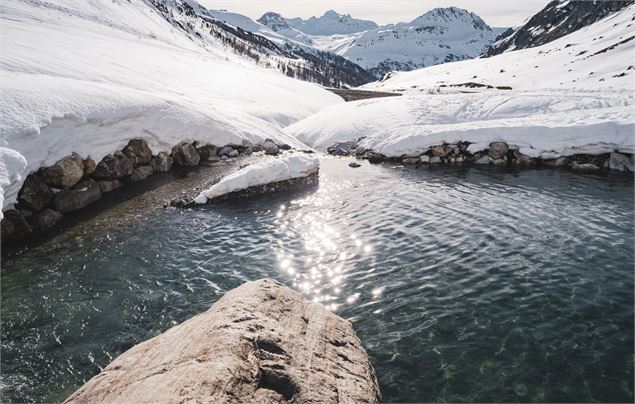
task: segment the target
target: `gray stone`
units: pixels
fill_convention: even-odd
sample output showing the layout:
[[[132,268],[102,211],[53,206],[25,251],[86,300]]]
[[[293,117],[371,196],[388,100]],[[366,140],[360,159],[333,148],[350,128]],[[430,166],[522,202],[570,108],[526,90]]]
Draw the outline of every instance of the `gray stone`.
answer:
[[[129,175],[132,173],[133,167],[132,161],[124,154],[120,152],[117,152],[113,155],[107,155],[100,161],[92,175],[95,178],[99,180],[115,180]]]
[[[386,157],[379,153],[371,152],[367,152],[365,156],[371,164],[378,164],[386,160]]]
[[[234,158],[239,156],[239,154],[238,150],[234,150],[236,149],[232,150],[229,154],[226,155],[229,157]]]
[[[349,167],[356,168],[357,168],[362,166],[358,163],[354,161],[349,163]]]
[[[434,156],[430,158],[429,161],[430,164],[439,164],[443,162],[441,158],[437,156]]]
[[[7,241],[23,239],[32,234],[32,228],[22,214],[16,210],[9,210],[4,212],[3,213],[4,217],[0,223],[2,240]]]
[[[420,162],[425,164],[429,164],[431,159],[429,155],[421,155],[419,158]]]
[[[552,159],[544,160],[544,164],[547,166],[552,167],[564,167],[568,166],[570,162],[570,158],[563,156],[562,156],[555,159]]]
[[[207,311],[192,318],[147,341],[140,343],[122,354],[68,398],[65,403],[103,403],[110,402],[144,403],[159,402],[166,403],[187,402],[226,403],[376,403],[382,400],[373,367],[350,323],[317,303],[308,301],[299,293],[270,279],[246,283],[228,292]]]
[[[420,159],[417,157],[405,157],[403,158],[402,159],[402,163],[407,164],[412,164],[412,165],[420,163]]]
[[[632,172],[634,171],[633,162],[626,156],[620,153],[616,152],[611,152],[609,160],[609,167],[611,170],[622,171],[627,171]]]
[[[535,165],[535,159],[531,158],[531,157],[521,153],[516,149],[513,152],[515,158],[516,164],[523,166],[531,166]]]
[[[84,163],[81,157],[76,153],[71,154],[73,155],[64,158],[55,163],[53,166],[41,168],[38,173],[47,185],[55,188],[68,189],[72,187],[78,183],[84,175]]]
[[[438,145],[440,146],[435,146],[430,149],[433,157],[444,157],[448,154],[449,148],[442,145]]]
[[[141,139],[133,139],[129,141],[127,146],[123,149],[123,153],[132,161],[134,167],[136,167],[149,164],[152,158],[152,153],[145,140]]]
[[[494,143],[490,143],[489,150],[489,155],[493,160],[500,159],[507,155],[509,148],[508,150],[508,145],[504,142],[492,142]]]
[[[282,150],[287,151],[292,149],[293,148],[289,145],[287,144],[283,144],[279,146],[279,149]]]
[[[37,212],[40,211],[48,205],[53,195],[52,191],[42,179],[37,174],[32,174],[27,176],[19,192],[18,193],[17,200],[20,205]]]
[[[151,163],[152,169],[153,167],[154,172],[160,173],[169,171],[172,168],[173,160],[171,156],[165,152],[160,152],[157,156],[153,157]]]
[[[492,163],[492,159],[488,156],[484,156],[475,161],[475,164],[482,165],[488,165]]]
[[[62,213],[56,211],[51,209],[46,209],[36,215],[34,219],[34,229],[39,232],[43,232],[49,230],[63,218]]]
[[[354,150],[354,154],[357,156],[360,156],[364,154],[366,152],[366,148],[362,147],[363,146],[359,146]]]
[[[84,172],[84,176],[86,176],[90,175],[95,171],[96,167],[96,163],[89,155],[87,158],[83,160]]]
[[[142,181],[146,179],[154,173],[154,172],[153,168],[149,165],[145,165],[147,166],[140,166],[134,169],[131,175],[128,177],[129,181],[134,182],[138,182]]]
[[[182,143],[172,148],[172,156],[174,164],[186,167],[190,167],[198,165],[200,161],[200,157],[193,145],[189,143]]]
[[[233,147],[229,146],[223,146],[218,153],[218,156],[227,156],[234,150]]]
[[[245,147],[244,153],[245,155],[249,155],[253,154],[253,152],[252,148],[248,147],[246,149]]]
[[[577,161],[573,161],[570,166],[572,170],[579,171],[596,171],[601,170],[601,167],[591,163],[578,163]]]
[[[267,155],[277,155],[279,152],[279,148],[274,142],[269,139],[268,139],[263,143],[262,148]]]
[[[98,181],[98,184],[101,192],[104,193],[110,192],[123,186],[123,183],[119,180],[101,180],[103,181]]]
[[[212,157],[216,157],[218,152],[218,148],[216,146],[210,145],[204,145],[202,146],[197,146],[196,149],[200,157],[201,162],[202,161],[206,161],[210,159]]]
[[[335,143],[328,148],[327,147],[327,152],[332,155],[341,156],[347,156],[354,152],[358,147],[358,142],[354,140],[350,141],[340,142]]]
[[[79,183],[71,190],[64,190],[55,195],[54,202],[55,209],[63,213],[78,210],[100,199],[101,195],[100,185],[95,181],[91,179],[86,179]]]

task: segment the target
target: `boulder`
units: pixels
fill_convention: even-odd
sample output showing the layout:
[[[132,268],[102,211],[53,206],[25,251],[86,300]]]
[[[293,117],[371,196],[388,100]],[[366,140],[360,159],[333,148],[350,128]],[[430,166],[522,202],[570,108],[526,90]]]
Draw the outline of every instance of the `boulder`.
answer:
[[[96,167],[96,163],[89,155],[87,158],[83,160],[84,172],[84,176],[86,176],[90,175],[95,171]]]
[[[189,167],[198,165],[200,161],[200,157],[193,145],[189,143],[182,143],[172,148],[172,156],[174,163],[180,166]]]
[[[36,212],[39,212],[47,206],[53,195],[52,191],[42,179],[37,174],[32,174],[27,176],[18,194],[17,198],[18,204]]]
[[[78,183],[84,175],[84,163],[81,157],[76,153],[71,154],[73,155],[64,158],[55,163],[53,166],[41,168],[38,173],[45,183],[51,187],[63,189],[69,189]]]
[[[119,180],[101,180],[103,181],[98,181],[98,184],[101,192],[104,193],[110,192],[123,186],[123,183]]]
[[[431,148],[430,149],[431,153],[433,157],[445,157],[448,153],[449,149],[442,145],[438,145],[440,146],[435,146]]]
[[[347,156],[352,153],[355,152],[358,147],[358,142],[354,140],[353,141],[339,142],[334,143],[334,144],[327,148],[327,152],[332,155],[341,156]]]
[[[483,156],[475,161],[475,164],[482,165],[488,165],[492,163],[492,159],[488,156]]]
[[[357,168],[362,166],[358,163],[354,161],[349,163],[349,167],[356,168]]]
[[[218,156],[222,157],[223,156],[228,156],[234,149],[233,147],[229,146],[223,146],[218,152]]]
[[[142,181],[146,179],[154,173],[154,172],[153,168],[149,165],[143,165],[145,166],[140,166],[134,169],[130,176],[129,175],[128,180],[131,182],[138,182]]]
[[[25,238],[32,234],[32,228],[23,215],[18,210],[9,210],[4,212],[3,211],[4,217],[0,223],[2,241],[16,240]]]
[[[197,146],[196,148],[197,153],[198,152],[201,161],[206,161],[210,159],[212,157],[216,157],[218,152],[218,148],[216,146],[210,145],[205,145],[201,146]]]
[[[246,149],[245,147],[244,153],[245,155],[249,155],[253,154],[253,152],[252,148],[248,147]]]
[[[626,172],[624,171],[633,172],[634,170],[633,163],[628,157],[620,153],[616,152],[611,152],[609,160],[609,168],[612,170],[621,171]]]
[[[60,212],[50,209],[46,209],[34,216],[33,223],[34,230],[38,232],[42,232],[46,231],[50,229],[61,220],[62,220],[63,216]]]
[[[160,335],[137,345],[121,355],[69,397],[64,403],[110,403],[117,402],[140,403],[160,402],[165,403],[188,402],[223,403],[378,403],[381,397],[375,374],[368,357],[350,323],[319,304],[306,299],[300,294],[272,280],[266,279],[247,283],[227,293],[207,311],[172,328]]]
[[[500,159],[507,155],[509,148],[508,150],[508,145],[504,142],[492,142],[494,143],[490,143],[488,154],[493,160]]]
[[[132,161],[133,167],[136,167],[149,164],[152,158],[152,153],[150,149],[145,140],[141,139],[133,139],[129,141],[127,146],[123,149],[123,153]]]
[[[64,213],[80,209],[100,199],[101,195],[100,185],[95,181],[91,179],[86,179],[79,183],[71,190],[64,190],[55,195],[54,202],[54,206],[57,211]]]
[[[160,173],[169,171],[172,167],[173,161],[172,157],[165,152],[161,152],[156,156],[152,158],[151,165],[155,173]]]
[[[125,177],[131,174],[133,169],[133,164],[129,157],[120,152],[117,152],[113,155],[107,155],[100,161],[92,175],[95,178],[99,180],[113,180]]]
[[[386,160],[385,156],[379,153],[371,152],[367,152],[365,155],[369,162],[369,163],[373,164],[377,164],[381,163]]]
[[[423,155],[419,157],[420,162],[425,164],[429,164],[431,159],[429,155]]]
[[[287,144],[283,144],[279,146],[279,149],[282,150],[287,151],[292,149],[293,148],[289,145]]]
[[[279,148],[272,140],[268,139],[263,143],[262,148],[267,155],[277,155],[279,152]]]
[[[521,166],[531,166],[535,165],[535,159],[531,158],[531,157],[521,153],[517,149],[513,151],[513,153],[516,164],[517,164]]]
[[[232,157],[232,158],[240,156],[239,155],[239,151],[235,149],[233,150],[228,154],[227,155],[228,157]]]

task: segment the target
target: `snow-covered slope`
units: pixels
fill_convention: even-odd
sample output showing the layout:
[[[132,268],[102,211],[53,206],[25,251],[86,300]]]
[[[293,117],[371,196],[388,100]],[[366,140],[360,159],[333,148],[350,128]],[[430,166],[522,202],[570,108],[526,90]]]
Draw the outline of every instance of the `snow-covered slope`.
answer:
[[[324,148],[336,142],[366,137],[360,144],[391,157],[406,155],[445,142],[470,141],[476,149],[494,141],[503,141],[520,146],[526,155],[549,157],[579,153],[603,153],[616,149],[629,153],[635,152],[635,80],[634,54],[635,42],[632,32],[635,6],[631,6],[594,24],[542,46],[503,54],[489,58],[450,63],[410,72],[396,73],[386,80],[366,85],[367,89],[401,92],[404,96],[361,101],[328,108],[287,128],[286,132],[312,145]]]
[[[529,48],[542,45],[569,34],[581,28],[600,20],[613,13],[633,4],[633,0],[607,0],[599,1],[577,0],[553,0],[543,9],[530,18],[525,24],[515,29],[510,29],[501,35],[487,50],[486,56],[493,56],[508,51]]]
[[[336,53],[365,68],[378,78],[393,70],[405,71],[452,61],[470,59],[479,55],[491,44],[502,29],[492,29],[477,15],[468,11],[454,7],[434,9],[411,21],[374,28],[371,23],[344,16],[331,11],[318,19],[314,17],[302,24],[295,19],[284,19],[279,14],[267,13],[259,21],[275,30],[280,34],[312,44],[314,47]],[[339,24],[332,27],[325,25],[327,21]],[[323,22],[317,29],[318,21]]]
[[[75,152],[98,159],[125,145],[128,139],[138,137],[146,139],[154,151],[165,150],[182,140],[199,140],[221,145],[246,141],[257,143],[269,138],[294,145],[295,140],[282,132],[281,128],[341,100],[318,86],[286,77],[275,70],[262,68],[249,59],[241,56],[220,40],[193,38],[184,32],[192,28],[177,29],[153,3],[142,0],[23,0],[9,0],[0,3],[0,54],[0,147],[0,185],[4,190],[4,207],[14,202],[23,177],[37,168],[55,163],[60,158]],[[169,14],[179,10],[169,9],[172,0],[165,0],[164,6]],[[21,170],[21,159],[26,160],[26,168]]]

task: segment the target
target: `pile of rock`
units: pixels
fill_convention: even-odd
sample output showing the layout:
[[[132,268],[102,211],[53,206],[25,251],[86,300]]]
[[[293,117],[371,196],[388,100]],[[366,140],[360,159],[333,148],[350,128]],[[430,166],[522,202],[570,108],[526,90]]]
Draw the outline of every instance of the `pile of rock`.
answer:
[[[374,371],[367,354],[349,322],[329,311],[318,303],[310,302],[300,294],[274,281],[266,279],[247,283],[227,293],[206,312],[194,317],[154,338],[135,346],[121,355],[64,401],[66,403],[111,403],[118,402],[139,403],[166,402],[245,403],[375,403],[381,402],[381,395]]]
[[[221,147],[207,144],[183,142],[173,147],[170,153],[162,152],[154,155],[146,142],[142,139],[132,139],[124,148],[106,156],[97,164],[90,156],[84,159],[75,152],[49,167],[44,167],[27,176],[18,194],[16,208],[5,212],[1,225],[2,242],[24,239],[32,235],[46,232],[62,220],[65,214],[81,209],[100,199],[104,193],[110,192],[125,185],[143,181],[155,173],[163,173],[171,170],[173,166],[194,167],[205,161],[217,161],[250,154],[262,150],[271,155],[279,154],[279,150],[289,150],[289,145],[277,145],[268,138],[262,146],[244,145],[228,145]]]
[[[445,164],[450,165],[464,165],[468,164],[487,165],[510,167],[536,167],[540,166],[568,168],[579,171],[605,171],[609,170],[633,173],[635,164],[635,155],[622,153],[616,151],[599,155],[579,154],[551,159],[534,158],[520,152],[519,147],[502,142],[492,142],[487,149],[478,151],[470,151],[470,142],[461,142],[432,146],[423,150],[396,158],[390,158],[358,145],[359,141],[338,142],[327,149],[327,153],[338,156],[353,156],[365,159],[374,164],[386,161],[396,161],[411,165]]]

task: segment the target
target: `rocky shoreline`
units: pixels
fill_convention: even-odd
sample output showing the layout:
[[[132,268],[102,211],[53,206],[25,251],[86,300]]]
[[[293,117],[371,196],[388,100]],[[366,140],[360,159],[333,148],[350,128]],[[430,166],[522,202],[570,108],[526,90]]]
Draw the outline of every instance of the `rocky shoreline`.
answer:
[[[228,292],[208,310],[123,353],[69,397],[64,403],[149,402],[249,402],[260,403],[313,402],[376,403],[381,401],[381,394],[373,367],[351,324],[318,303],[310,302],[299,293],[273,280],[264,279],[246,283]]]
[[[178,168],[183,169],[194,168],[204,163],[209,164],[221,163],[237,157],[258,154],[277,155],[282,151],[292,149],[287,145],[278,145],[268,138],[262,145],[226,145],[221,147],[197,142],[183,142],[174,146],[169,154],[163,150],[154,156],[144,139],[133,139],[123,148],[105,156],[98,164],[89,156],[82,158],[79,154],[75,153],[61,159],[50,167],[43,167],[27,176],[19,192],[15,208],[3,212],[4,216],[0,224],[2,244],[20,242],[49,233],[53,229],[67,216],[71,216],[100,200],[103,195],[121,188],[131,187],[146,180],[154,174],[165,173]]]
[[[489,165],[513,168],[551,167],[564,168],[582,172],[605,172],[612,171],[624,173],[633,173],[635,165],[635,155],[623,153],[616,151],[599,155],[585,154],[575,154],[548,159],[536,158],[521,153],[518,146],[502,142],[493,142],[484,150],[473,150],[471,142],[459,142],[452,144],[446,143],[429,147],[418,152],[398,157],[389,157],[358,145],[364,138],[360,138],[356,141],[338,142],[326,149],[329,154],[337,156],[350,156],[368,160],[371,164],[375,164],[387,161],[399,162],[408,165],[419,166],[440,164],[451,165]]]

